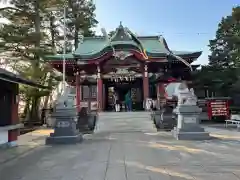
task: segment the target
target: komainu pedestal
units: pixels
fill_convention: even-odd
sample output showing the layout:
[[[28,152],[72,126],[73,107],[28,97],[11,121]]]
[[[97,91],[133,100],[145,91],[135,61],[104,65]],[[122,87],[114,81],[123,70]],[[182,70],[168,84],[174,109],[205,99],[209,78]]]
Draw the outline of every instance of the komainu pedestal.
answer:
[[[78,143],[82,141],[82,135],[76,128],[76,123],[75,119],[76,117],[75,110],[67,109],[68,108],[59,110],[57,110],[53,115],[56,120],[54,128],[54,133],[51,133],[49,137],[46,138],[46,144],[74,144]]]
[[[200,126],[199,119],[200,114],[203,110],[197,106],[197,98],[194,93],[193,89],[188,90],[188,89],[185,84],[182,84],[177,90],[178,104],[176,108],[175,107],[174,112],[177,116],[177,125],[172,131],[173,136],[177,139],[180,140],[205,140],[210,139],[209,133],[204,130],[205,129]]]
[[[177,139],[180,140],[205,140],[210,139],[209,133],[204,130],[204,128],[200,127],[199,122],[199,116],[202,110],[202,109],[195,105],[196,106],[190,105],[180,105],[174,110],[177,115],[177,125],[172,131],[173,136]]]

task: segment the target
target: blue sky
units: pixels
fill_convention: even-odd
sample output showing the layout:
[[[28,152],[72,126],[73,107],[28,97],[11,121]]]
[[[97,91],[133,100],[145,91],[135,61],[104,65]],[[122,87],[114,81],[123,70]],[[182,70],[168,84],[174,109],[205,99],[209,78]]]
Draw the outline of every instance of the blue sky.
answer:
[[[230,14],[233,6],[240,5],[240,0],[93,0],[96,4],[96,13],[99,24],[98,30],[103,27],[108,31],[115,29],[119,25],[120,21],[133,32],[139,35],[158,35],[162,34],[168,42],[169,47],[173,50],[203,51],[202,56],[194,64],[207,64],[209,51],[207,46],[210,39],[214,38],[217,27],[222,17]]]

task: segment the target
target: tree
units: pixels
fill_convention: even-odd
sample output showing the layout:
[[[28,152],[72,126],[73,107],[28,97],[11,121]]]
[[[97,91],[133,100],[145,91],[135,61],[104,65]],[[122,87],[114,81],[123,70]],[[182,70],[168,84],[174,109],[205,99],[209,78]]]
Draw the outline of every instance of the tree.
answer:
[[[117,32],[115,31],[110,31],[108,34],[109,37],[111,37]]]
[[[239,6],[232,8],[232,14],[226,17],[222,18],[222,19],[218,26],[215,39],[211,40],[209,45],[211,53],[209,57],[209,65],[219,67],[225,68],[232,67],[239,67],[240,59],[240,6]]]
[[[61,53],[63,52],[63,41],[64,37],[63,36],[64,26],[66,23],[67,42],[64,43],[68,44],[65,46],[69,48],[66,49],[67,53],[68,53],[72,51],[72,45],[73,43],[75,49],[77,48],[79,41],[79,34],[86,37],[90,37],[95,35],[95,33],[92,29],[97,26],[98,21],[96,20],[95,9],[95,4],[91,1],[93,0],[66,0],[65,2],[61,2],[64,0],[56,0],[50,5],[56,8],[53,9],[55,10],[50,12],[47,21],[51,22],[52,28],[54,25],[55,26],[55,30],[60,30],[61,33],[57,34],[59,35],[56,39],[57,43],[57,47],[56,47],[58,52]],[[64,8],[65,6],[66,14],[66,19],[67,19],[64,23]],[[54,33],[53,27],[51,30],[51,34],[55,34]],[[48,11],[47,9],[46,12]]]
[[[11,23],[5,24],[0,28],[0,48],[9,53],[11,59],[15,61],[8,64],[10,65],[14,64],[13,68],[15,71],[23,76],[35,81],[40,84],[49,86],[53,89],[60,79],[53,69],[49,67],[47,63],[44,60],[44,56],[56,52],[57,47],[61,49],[63,42],[62,30],[63,18],[63,7],[67,4],[67,18],[71,20],[67,22],[67,32],[69,39],[73,39],[76,47],[78,43],[78,34],[81,29],[86,37],[94,34],[91,28],[95,26],[97,22],[94,15],[95,6],[92,1],[84,0],[43,0],[39,1],[27,0],[9,0],[10,7],[5,7],[0,10],[0,17],[7,19]],[[39,120],[39,105],[41,97],[47,96],[52,92],[50,91],[41,90],[28,87],[21,87],[20,90],[23,99],[26,103],[25,112],[29,114],[29,119],[34,120]],[[57,7],[55,12],[49,12],[48,8]],[[48,98],[47,99],[44,104],[47,104]]]
[[[48,44],[46,40],[48,35],[44,31],[44,25],[42,20],[46,14],[45,15],[44,11],[49,4],[49,0],[34,1],[28,0],[10,0],[9,3],[11,7],[2,8],[0,12],[0,16],[6,19],[11,23],[5,24],[1,27],[0,32],[0,36],[1,40],[0,47],[6,51],[11,53],[11,57],[19,61],[13,69],[23,76],[35,81],[40,84],[45,85],[49,78],[52,78],[53,73],[51,68],[44,62],[43,57],[48,54],[52,53],[52,49],[51,44]],[[41,97],[49,94],[49,91],[44,90],[34,89],[30,87],[21,87],[20,92],[22,92],[29,106],[25,109],[29,109],[29,118],[32,120],[39,120],[38,112],[39,110],[39,105]]]
[[[98,22],[96,19],[95,10],[96,9],[95,5],[92,0],[68,0],[68,11],[67,16],[69,20],[67,24],[68,32],[68,38],[73,40],[75,49],[78,47],[79,39],[78,37],[80,33],[81,34],[86,37],[93,36],[95,34],[92,28],[96,27],[96,26]]]
[[[236,82],[240,81],[240,73],[239,75],[240,69],[240,5],[232,9],[231,15],[222,18],[222,19],[218,26],[215,39],[209,41],[209,45],[211,53],[209,57],[209,64],[208,68],[202,69],[199,79],[204,83],[209,82],[209,87],[213,89],[218,89],[224,95],[231,95],[232,90],[236,91],[236,89],[240,89],[240,87],[237,87],[239,83],[236,84]]]
[[[231,92],[231,88],[237,80],[236,73],[236,68],[224,68],[212,66],[202,66],[201,70],[199,70],[193,74],[195,80],[194,83],[198,89],[207,89],[213,92],[218,92],[216,93],[222,96],[229,96],[229,95]]]

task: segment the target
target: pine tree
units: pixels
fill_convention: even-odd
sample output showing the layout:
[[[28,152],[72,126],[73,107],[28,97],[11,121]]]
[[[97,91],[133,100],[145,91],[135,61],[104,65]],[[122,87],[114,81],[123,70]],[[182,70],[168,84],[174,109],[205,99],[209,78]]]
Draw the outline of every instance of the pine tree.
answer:
[[[94,36],[94,32],[92,28],[93,28],[97,25],[98,21],[96,20],[95,9],[96,9],[95,5],[92,0],[68,0],[68,17],[70,21],[67,23],[68,31],[68,38],[73,40],[75,49],[78,47],[79,39],[78,37],[80,33],[81,34],[85,37]]]
[[[226,17],[222,18],[222,19],[218,26],[215,39],[211,40],[209,45],[211,53],[209,57],[209,65],[219,67],[225,68],[232,67],[239,67],[240,57],[240,6],[236,7],[233,7],[232,14]]]
[[[44,11],[49,3],[49,1],[45,0],[38,1],[28,0],[10,0],[9,3],[12,7],[6,7],[1,9],[0,13],[1,17],[5,18],[11,23],[2,25],[0,32],[0,36],[1,40],[0,47],[4,49],[6,52],[10,52],[13,59],[17,60],[18,63],[15,64],[14,70],[23,76],[28,78],[40,84],[46,85],[46,83],[50,77],[50,74],[54,74],[50,71],[52,71],[44,61],[43,58],[46,54],[52,53],[52,49],[51,44],[48,44],[46,40],[48,35],[44,31],[44,27],[43,20],[45,15]],[[49,94],[49,91],[34,89],[30,87],[24,87],[20,89],[25,98],[29,103],[30,108],[29,117],[32,120],[40,120],[38,115],[40,99],[41,97]]]
[[[224,95],[230,95],[233,88],[235,92],[237,88],[240,89],[238,86],[240,83],[235,83],[240,80],[240,23],[240,5],[232,9],[231,15],[222,18],[222,19],[218,26],[215,39],[211,40],[210,41],[209,45],[211,53],[209,57],[209,64],[211,71],[205,71],[201,74],[206,78],[201,82],[206,82],[206,81],[210,82],[210,86],[214,86],[214,81],[221,81],[221,87],[218,87],[218,90],[222,91]]]
[[[76,48],[78,44],[78,32],[83,31],[83,36],[90,36],[94,34],[91,28],[95,26],[97,23],[94,12],[95,6],[92,1],[86,0],[10,0],[6,2],[11,6],[0,9],[0,17],[7,19],[11,23],[5,24],[0,28],[0,48],[6,52],[10,53],[10,57],[13,61],[9,63],[14,69],[16,71],[23,76],[33,80],[40,84],[47,85],[53,88],[60,79],[53,69],[49,67],[47,63],[44,60],[44,56],[54,53],[63,46],[62,26],[63,24],[63,8],[66,4],[67,14],[67,18],[71,20],[67,24],[68,40],[73,39]],[[50,91],[40,90],[29,87],[21,87],[20,91],[27,105],[25,109],[29,111],[29,119],[34,120],[38,120],[39,104],[41,97],[50,95]],[[57,7],[55,12],[50,12],[48,9],[53,7]]]

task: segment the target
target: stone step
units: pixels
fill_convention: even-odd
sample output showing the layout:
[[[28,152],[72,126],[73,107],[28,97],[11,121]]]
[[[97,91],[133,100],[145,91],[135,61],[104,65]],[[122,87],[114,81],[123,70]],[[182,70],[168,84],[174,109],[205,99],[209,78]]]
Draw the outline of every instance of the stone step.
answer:
[[[146,118],[150,117],[150,113],[148,112],[100,112],[102,113],[98,113],[99,118],[100,117],[109,118],[129,118],[127,117],[132,118]]]
[[[128,120],[128,119],[143,120],[150,120],[150,117],[146,116],[147,117],[133,117],[129,116],[121,117],[122,116],[118,117],[110,117],[98,116],[98,120],[103,120],[101,119],[107,120],[111,120],[115,119],[115,120],[119,119],[123,119]]]
[[[152,124],[150,112],[102,112],[98,114],[98,122],[108,122],[108,123],[112,122],[113,123],[114,121],[114,126],[119,124],[119,122],[125,121],[125,123],[128,123],[132,121],[137,121],[145,124],[146,122],[146,127],[148,123]]]
[[[112,116],[114,115],[109,116],[105,115],[98,115],[98,117],[111,118],[118,118],[116,119],[121,118],[149,118],[152,116],[148,115],[135,115],[137,116],[131,115],[120,115]]]
[[[156,132],[156,128],[155,128],[153,123],[150,118],[151,116],[150,112],[99,112],[98,117],[97,126],[95,131],[96,133],[101,132],[112,132],[110,133],[117,132],[115,133],[124,132]]]
[[[129,114],[127,115],[132,114],[149,114],[150,116],[151,112],[143,111],[134,111],[132,112],[100,112],[97,114],[102,115],[119,115],[126,114],[124,115]]]
[[[140,121],[141,120],[147,120],[145,121],[149,120],[150,122],[150,118],[148,117],[142,117],[144,118],[136,117],[135,118],[129,117],[123,117],[125,118],[121,117],[116,117],[110,118],[102,117],[98,117],[99,122],[100,121],[103,120],[107,121],[118,120],[123,120],[121,119],[130,120],[128,119]]]

